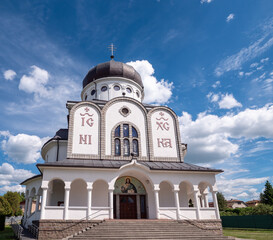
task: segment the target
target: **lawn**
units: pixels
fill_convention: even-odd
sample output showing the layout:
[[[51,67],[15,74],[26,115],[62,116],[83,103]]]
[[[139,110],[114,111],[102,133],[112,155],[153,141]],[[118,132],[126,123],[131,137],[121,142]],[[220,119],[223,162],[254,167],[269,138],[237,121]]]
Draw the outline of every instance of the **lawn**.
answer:
[[[5,229],[4,231],[0,231],[0,240],[12,240],[16,239],[14,237],[13,231],[10,225],[6,225]]]
[[[231,236],[235,237],[248,239],[263,240],[273,240],[273,230],[259,229],[239,229],[227,228],[223,228],[223,232],[224,236]]]

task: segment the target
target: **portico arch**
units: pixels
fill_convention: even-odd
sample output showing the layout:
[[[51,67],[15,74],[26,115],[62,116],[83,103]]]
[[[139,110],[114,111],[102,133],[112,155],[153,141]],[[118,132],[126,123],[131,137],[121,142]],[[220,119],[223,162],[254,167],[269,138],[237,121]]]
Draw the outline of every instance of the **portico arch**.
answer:
[[[121,219],[143,219],[147,218],[147,194],[146,189],[142,182],[138,179],[132,176],[126,175],[127,176],[122,176],[117,179],[114,186],[114,218]]]
[[[48,189],[47,202],[47,206],[63,206],[64,204],[64,189],[65,185],[63,181],[64,180],[58,179],[52,179],[48,184]]]
[[[160,187],[159,196],[159,206],[162,207],[175,207],[175,201],[173,191],[173,187],[170,183],[166,181],[162,181],[159,186]]]
[[[85,181],[81,179],[75,179],[71,184],[70,196],[69,203],[70,206],[87,206],[87,185]]]

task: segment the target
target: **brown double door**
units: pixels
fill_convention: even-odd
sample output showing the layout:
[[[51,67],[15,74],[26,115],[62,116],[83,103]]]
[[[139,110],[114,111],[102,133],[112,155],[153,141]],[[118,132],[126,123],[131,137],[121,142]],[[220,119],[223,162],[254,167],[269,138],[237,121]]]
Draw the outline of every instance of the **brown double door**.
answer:
[[[120,195],[120,219],[136,219],[137,217],[137,210],[136,195]]]

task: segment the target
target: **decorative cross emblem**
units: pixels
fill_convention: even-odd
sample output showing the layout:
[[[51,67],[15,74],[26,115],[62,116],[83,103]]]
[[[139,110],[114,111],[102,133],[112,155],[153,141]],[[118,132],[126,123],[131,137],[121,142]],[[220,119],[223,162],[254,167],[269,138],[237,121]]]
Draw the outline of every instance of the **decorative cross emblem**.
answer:
[[[84,110],[87,112],[90,110],[87,106]]]
[[[114,51],[116,51],[116,48],[115,48],[113,43],[111,43],[111,44],[108,48],[110,49],[111,53],[111,59],[115,58],[114,57]]]

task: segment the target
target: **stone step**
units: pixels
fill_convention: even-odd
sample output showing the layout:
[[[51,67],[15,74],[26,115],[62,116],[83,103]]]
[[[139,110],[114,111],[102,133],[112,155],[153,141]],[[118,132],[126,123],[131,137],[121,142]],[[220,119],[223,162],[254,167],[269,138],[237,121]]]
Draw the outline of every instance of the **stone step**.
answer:
[[[107,220],[73,237],[69,238],[71,240],[83,240],[96,239],[100,240],[123,239],[127,240],[134,239],[149,239],[153,240],[158,239],[164,239],[168,240],[172,239],[199,240],[226,240],[230,238],[219,235],[214,234],[213,232],[205,231],[193,225],[183,222],[183,223],[175,221],[161,220]]]

